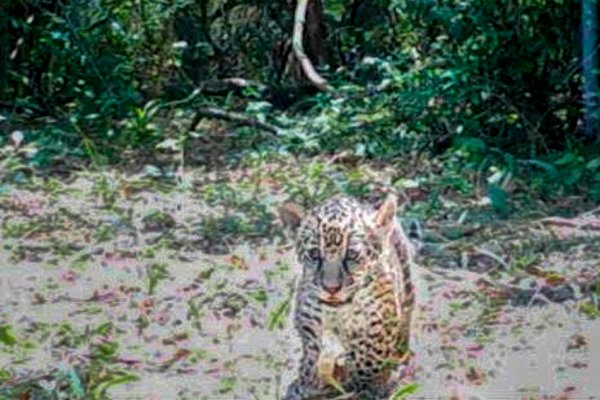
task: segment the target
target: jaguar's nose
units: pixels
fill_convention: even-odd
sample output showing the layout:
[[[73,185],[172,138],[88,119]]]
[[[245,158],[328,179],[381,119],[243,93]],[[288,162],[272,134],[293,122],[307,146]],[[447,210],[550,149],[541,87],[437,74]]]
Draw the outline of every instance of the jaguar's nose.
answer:
[[[324,290],[330,294],[331,295],[333,295],[337,293],[341,290],[341,285],[337,285],[335,286],[323,286]]]

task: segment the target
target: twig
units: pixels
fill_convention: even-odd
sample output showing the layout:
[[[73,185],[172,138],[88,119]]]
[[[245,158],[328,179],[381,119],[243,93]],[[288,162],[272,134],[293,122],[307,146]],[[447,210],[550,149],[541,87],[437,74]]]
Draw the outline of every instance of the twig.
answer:
[[[261,93],[265,93],[269,87],[259,82],[237,77],[233,77],[231,78],[227,78],[222,81],[235,87],[244,88],[254,88]]]
[[[349,400],[353,399],[356,394],[355,392],[350,392],[332,398],[328,397],[332,400]],[[327,398],[322,394],[319,394],[315,395],[311,395],[311,397],[308,397],[308,400],[324,400]]]
[[[336,397],[331,400],[344,400],[351,399],[355,394],[354,392],[350,392]]]
[[[276,400],[280,400],[281,382],[281,374],[277,374],[275,378],[276,384],[276,390],[275,394],[276,396]]]
[[[185,98],[164,103],[159,106],[161,109],[166,108],[172,108],[177,107],[188,104],[194,100],[202,94],[204,88],[200,86],[200,88],[195,89],[191,94],[186,97]]]
[[[594,215],[599,212],[600,212],[600,206],[590,210],[583,213],[582,216],[587,216]]]
[[[561,227],[568,227],[576,229],[580,229],[584,228],[590,230],[600,230],[600,221],[596,220],[587,221],[585,220],[580,220],[581,216],[570,219],[559,217],[550,217],[542,219],[541,222],[544,224]],[[589,215],[594,215],[592,214],[586,214]]]
[[[482,248],[476,247],[475,246],[474,251],[477,253],[488,257],[498,262],[505,270],[509,270],[509,265],[498,255],[488,250]]]
[[[230,112],[214,107],[205,107],[197,110],[189,129],[190,131],[194,130],[202,118],[211,118],[224,120],[236,123],[242,125],[255,127],[267,131],[276,135],[280,133],[280,129],[275,126],[274,125],[246,117],[240,113]]]
[[[158,105],[159,109],[172,108],[186,106],[202,95],[223,95],[228,93],[234,89],[238,89],[252,88],[256,89],[261,96],[265,96],[269,92],[269,87],[259,82],[249,80],[237,77],[230,78],[227,78],[220,81],[208,81],[204,82],[197,88],[193,90],[191,94],[184,98],[163,103]]]
[[[315,69],[311,61],[306,54],[303,47],[303,38],[304,26],[306,18],[307,5],[309,0],[298,0],[295,14],[293,36],[293,47],[294,53],[301,65],[303,71],[308,79],[314,86],[323,91],[328,91],[332,89],[327,82]]]
[[[535,292],[531,295],[531,298],[528,303],[527,308],[531,308],[536,300],[540,300],[547,304],[551,304],[553,303],[548,297],[544,295],[541,291],[544,286],[541,285],[536,288]]]

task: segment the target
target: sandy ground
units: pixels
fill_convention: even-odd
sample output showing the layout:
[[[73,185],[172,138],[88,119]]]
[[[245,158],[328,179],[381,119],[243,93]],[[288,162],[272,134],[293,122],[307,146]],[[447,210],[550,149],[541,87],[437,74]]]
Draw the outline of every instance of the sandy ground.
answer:
[[[239,239],[236,244],[226,243],[219,255],[206,253],[207,244],[221,233],[199,229],[210,213],[220,211],[194,191],[171,193],[142,191],[120,198],[117,209],[103,206],[90,181],[78,180],[54,194],[41,191],[16,190],[0,197],[0,218],[4,227],[0,252],[0,325],[9,326],[19,344],[10,346],[0,344],[0,368],[11,372],[13,380],[56,367],[89,362],[99,345],[116,345],[106,364],[136,374],[138,381],[112,387],[108,391],[110,399],[277,399],[294,375],[299,354],[299,341],[292,329],[287,307],[297,272],[289,246],[282,240],[268,241]],[[418,311],[413,328],[412,347],[415,354],[412,372],[402,382],[419,384],[411,399],[600,399],[600,323],[577,311],[578,299],[555,302],[498,303],[477,284],[475,273],[460,269],[444,270],[442,265],[435,273],[425,265],[416,271],[418,293]],[[569,276],[581,269],[599,269],[597,253],[586,262],[579,262],[573,249],[543,259],[540,263]],[[173,218],[163,226],[147,216],[153,212],[165,212]],[[150,276],[157,271],[160,276],[152,287]]]

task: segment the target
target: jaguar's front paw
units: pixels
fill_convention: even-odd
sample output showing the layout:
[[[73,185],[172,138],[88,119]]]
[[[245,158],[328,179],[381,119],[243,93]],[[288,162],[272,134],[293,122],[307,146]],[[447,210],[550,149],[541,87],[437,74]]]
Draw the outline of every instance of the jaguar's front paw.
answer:
[[[336,376],[336,368],[337,366],[336,357],[321,357],[317,364],[317,372],[320,379],[324,382],[336,388],[341,388],[341,383]]]
[[[299,381],[295,381],[288,386],[283,400],[326,400],[330,399],[334,400],[342,399],[346,400],[346,397],[337,397],[341,394],[337,390],[324,386],[321,383],[320,387],[309,387],[303,386]]]
[[[335,388],[340,393],[346,393],[343,387],[343,383],[347,380],[348,375],[346,358],[342,355],[332,355],[330,356],[322,356],[317,363],[317,371],[320,379],[329,386]]]

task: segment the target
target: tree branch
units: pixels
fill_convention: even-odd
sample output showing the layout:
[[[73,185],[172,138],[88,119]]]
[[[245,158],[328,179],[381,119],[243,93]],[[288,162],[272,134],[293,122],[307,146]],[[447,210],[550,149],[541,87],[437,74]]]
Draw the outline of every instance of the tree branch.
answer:
[[[301,65],[303,71],[307,78],[314,86],[323,91],[328,91],[332,89],[327,82],[315,69],[311,61],[306,54],[303,47],[303,35],[306,18],[307,5],[309,0],[298,0],[294,19],[293,42],[293,47],[294,53]]]
[[[202,118],[211,118],[223,120],[236,123],[241,125],[255,127],[269,132],[276,135],[280,133],[280,129],[275,126],[274,125],[249,118],[241,114],[233,112],[229,112],[215,107],[203,107],[198,110],[195,115],[190,126],[189,131],[194,130]]]
[[[223,82],[233,87],[242,88],[240,89],[250,88],[255,89],[259,94],[263,95],[268,92],[269,89],[268,86],[263,84],[259,82],[237,77],[234,77],[223,79]]]

